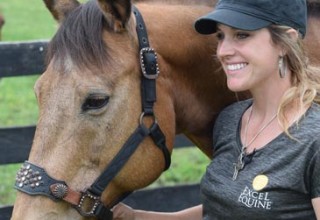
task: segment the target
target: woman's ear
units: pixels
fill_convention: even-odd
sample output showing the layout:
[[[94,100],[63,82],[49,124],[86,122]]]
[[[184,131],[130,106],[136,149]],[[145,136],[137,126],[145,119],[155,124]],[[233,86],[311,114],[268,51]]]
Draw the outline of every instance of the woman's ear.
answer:
[[[297,41],[299,37],[299,35],[298,31],[292,28],[291,28],[286,31],[286,32],[290,39],[294,40],[292,41]],[[287,53],[287,51],[284,47],[280,47],[280,51],[279,55],[280,57],[284,57]]]
[[[291,28],[286,31],[290,38],[294,40],[298,40],[299,35],[298,31],[292,28]]]

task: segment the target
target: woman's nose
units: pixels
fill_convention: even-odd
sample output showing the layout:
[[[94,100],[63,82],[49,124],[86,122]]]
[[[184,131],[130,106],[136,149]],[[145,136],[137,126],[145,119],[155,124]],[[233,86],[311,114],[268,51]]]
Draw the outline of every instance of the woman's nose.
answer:
[[[218,58],[222,58],[224,57],[233,55],[235,53],[235,49],[233,43],[232,44],[231,40],[224,38],[226,39],[221,40],[218,45],[217,50],[217,54]]]

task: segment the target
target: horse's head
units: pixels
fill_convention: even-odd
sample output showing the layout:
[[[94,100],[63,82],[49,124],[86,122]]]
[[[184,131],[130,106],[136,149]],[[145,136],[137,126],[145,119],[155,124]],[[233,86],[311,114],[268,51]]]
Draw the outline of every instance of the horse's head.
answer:
[[[142,105],[140,56],[138,39],[136,29],[137,19],[133,13],[130,1],[91,1],[82,5],[74,0],[45,0],[46,5],[60,25],[49,46],[47,69],[36,82],[35,89],[40,111],[39,119],[29,159],[30,165],[26,165],[21,171],[16,187],[28,193],[18,193],[12,219],[83,219],[72,206],[84,201],[84,213],[96,208],[89,203],[95,202],[89,194],[80,194],[88,189],[94,194],[102,189],[101,200],[106,207],[110,206],[128,192],[146,186],[155,180],[164,169],[166,161],[162,150],[154,143],[159,135],[158,124],[166,138],[166,145],[171,152],[175,131],[175,119],[168,93],[165,76],[158,76],[156,91],[161,94],[152,108],[155,90],[153,76],[151,82],[147,78],[146,86],[153,94],[145,94],[147,101]],[[115,166],[111,168],[111,172],[100,178],[100,183],[92,188],[93,184],[125,144],[124,154],[133,151],[132,155],[119,172],[114,173]],[[101,189],[109,175],[114,175],[105,188]],[[38,192],[51,197],[29,195]],[[137,143],[136,151],[126,149]],[[147,50],[143,57],[155,56]],[[119,163],[123,162],[125,156],[120,156]],[[130,136],[135,132],[137,136]]]

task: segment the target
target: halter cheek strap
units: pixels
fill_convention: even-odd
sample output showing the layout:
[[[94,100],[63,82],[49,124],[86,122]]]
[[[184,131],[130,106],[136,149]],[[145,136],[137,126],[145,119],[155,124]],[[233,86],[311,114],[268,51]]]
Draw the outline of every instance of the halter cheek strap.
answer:
[[[100,199],[102,193],[113,179],[123,167],[140,144],[146,137],[150,136],[156,145],[163,153],[165,161],[164,171],[169,168],[171,161],[170,153],[166,145],[166,140],[164,135],[157,122],[153,109],[154,102],[156,101],[156,83],[155,81],[159,74],[159,69],[157,61],[157,56],[154,50],[149,47],[147,32],[143,19],[137,8],[133,6],[133,12],[136,18],[137,24],[136,30],[138,35],[140,55],[140,61],[142,76],[141,82],[142,104],[142,112],[140,118],[139,125],[120,150],[102,173],[88,189],[83,192],[78,192],[72,189],[63,181],[57,180],[49,176],[44,169],[27,161],[23,164],[17,175],[15,186],[16,189],[30,195],[44,195],[55,201],[65,201],[72,205],[82,216],[89,217],[97,217],[98,219],[111,220],[113,215],[110,208],[132,192],[127,192],[109,206],[105,206]],[[152,125],[148,128],[143,122],[145,117],[152,117],[153,121]]]

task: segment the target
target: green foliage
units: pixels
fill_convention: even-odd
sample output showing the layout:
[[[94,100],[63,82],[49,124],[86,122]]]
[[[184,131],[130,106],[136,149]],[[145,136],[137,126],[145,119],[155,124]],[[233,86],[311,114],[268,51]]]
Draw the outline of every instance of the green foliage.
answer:
[[[2,32],[2,41],[19,41],[43,39],[50,39],[53,35],[57,27],[56,23],[41,0],[0,0],[0,10],[5,16],[6,22]],[[33,88],[35,82],[38,76],[17,77],[0,79],[0,127],[11,126],[36,124],[38,113],[37,103],[34,95]],[[186,149],[178,149],[173,152],[171,168],[162,175],[151,187],[167,185],[171,185],[188,182],[189,183],[199,182],[207,164],[208,160],[205,155],[200,152],[197,148],[190,148]],[[0,206],[6,204],[13,204],[15,197],[15,192],[12,187],[15,179],[15,174],[20,165],[10,165],[0,166]]]
[[[209,161],[206,155],[202,153],[199,149],[195,148],[180,148],[182,149],[177,149],[173,151],[172,156],[172,163],[170,169],[162,174],[160,178],[154,183],[149,187],[175,185],[183,183],[199,183]]]

